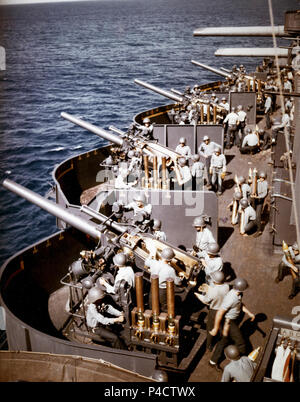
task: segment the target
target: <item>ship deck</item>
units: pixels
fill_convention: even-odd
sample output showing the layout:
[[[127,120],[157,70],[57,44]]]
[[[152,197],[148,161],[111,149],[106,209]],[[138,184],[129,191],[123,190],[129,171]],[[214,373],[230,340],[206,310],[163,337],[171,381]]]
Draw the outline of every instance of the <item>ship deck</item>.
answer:
[[[244,292],[243,301],[249,310],[256,315],[256,320],[252,323],[247,316],[243,317],[240,327],[246,339],[249,352],[260,345],[263,349],[272,325],[273,316],[291,316],[293,307],[300,303],[300,293],[292,300],[288,299],[291,289],[292,280],[291,276],[286,276],[283,281],[278,284],[274,281],[277,275],[277,269],[282,257],[280,250],[274,250],[272,243],[272,237],[270,224],[268,220],[270,207],[268,195],[263,214],[264,227],[262,235],[258,237],[249,236],[245,237],[240,234],[238,226],[232,227],[230,220],[231,216],[227,206],[232,200],[234,174],[248,176],[249,167],[255,167],[259,170],[264,169],[267,173],[267,179],[270,187],[270,181],[272,169],[272,165],[267,163],[271,161],[271,150],[264,151],[255,155],[241,155],[238,149],[235,145],[232,149],[225,151],[228,172],[224,182],[224,188],[228,187],[219,198],[219,234],[224,242],[222,246],[221,253],[225,267],[231,275],[230,281],[236,276],[245,278],[249,284],[249,288]],[[208,365],[212,352],[203,351],[198,364],[193,371],[188,380],[192,382],[216,382],[220,381],[222,374]],[[220,365],[222,369],[229,362],[224,358]]]

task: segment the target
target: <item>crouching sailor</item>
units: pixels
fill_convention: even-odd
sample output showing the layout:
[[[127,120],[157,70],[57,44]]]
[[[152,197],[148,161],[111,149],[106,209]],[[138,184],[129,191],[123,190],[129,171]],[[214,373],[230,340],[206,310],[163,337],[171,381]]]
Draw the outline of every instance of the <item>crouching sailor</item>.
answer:
[[[87,325],[91,331],[95,334],[100,336],[104,341],[108,341],[115,348],[122,349],[126,348],[124,344],[117,334],[113,330],[112,325],[118,323],[122,323],[124,320],[123,312],[116,309],[111,305],[106,303],[104,299],[105,293],[101,289],[95,286],[89,290],[88,297],[88,302],[89,302],[86,314],[86,319]],[[108,317],[107,315],[115,316],[112,318]]]

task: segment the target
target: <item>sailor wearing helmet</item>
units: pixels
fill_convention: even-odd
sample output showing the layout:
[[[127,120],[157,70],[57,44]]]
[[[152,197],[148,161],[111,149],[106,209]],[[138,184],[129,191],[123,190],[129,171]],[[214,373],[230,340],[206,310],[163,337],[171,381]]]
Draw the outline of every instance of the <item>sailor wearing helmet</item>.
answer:
[[[214,153],[211,158],[210,167],[210,174],[212,175],[212,179],[211,180],[212,186],[217,187],[217,193],[218,195],[222,194],[222,180],[224,179],[226,172],[226,160],[225,155],[221,153],[221,149],[220,147],[216,147]]]
[[[208,136],[204,136],[203,141],[200,145],[198,149],[198,151],[199,155],[205,158],[205,163],[207,175],[208,185],[209,188],[211,188],[211,183],[210,164],[211,158],[214,152],[216,147],[220,147],[221,149],[221,146],[213,141],[212,142]]]
[[[185,158],[190,158],[191,156],[191,148],[187,145],[186,144],[186,139],[185,137],[181,137],[179,140],[179,144],[176,147],[175,152],[176,152],[182,156],[187,157]]]
[[[196,255],[201,256],[202,256],[201,252],[206,251],[207,251],[209,243],[216,243],[216,242],[212,233],[210,229],[206,227],[206,222],[204,216],[200,216],[195,218],[193,222],[193,226],[196,230],[196,240],[195,244],[194,249],[198,254]]]

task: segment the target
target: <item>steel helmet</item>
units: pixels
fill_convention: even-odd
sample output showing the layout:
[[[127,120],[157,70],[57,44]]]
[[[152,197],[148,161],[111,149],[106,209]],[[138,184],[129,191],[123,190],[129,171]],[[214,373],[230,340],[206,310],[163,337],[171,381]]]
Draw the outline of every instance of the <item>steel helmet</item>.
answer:
[[[214,283],[218,284],[222,284],[224,282],[225,276],[223,272],[221,271],[216,271],[214,272],[210,275]]]
[[[236,278],[233,283],[233,289],[237,290],[242,292],[243,291],[247,289],[248,288],[248,284],[246,280],[242,278]]]
[[[226,100],[225,101],[227,100],[226,97],[224,97],[223,96],[222,101]]]
[[[145,203],[146,201],[146,197],[144,193],[139,193],[135,195],[133,199],[135,200],[133,201],[139,201]]]
[[[216,243],[209,243],[207,249],[207,253],[211,255],[216,255],[218,254],[220,249],[218,244]]]
[[[151,123],[151,122],[149,118],[144,118],[143,120],[143,124]]]
[[[230,360],[238,360],[240,356],[240,353],[236,345],[229,345],[224,349],[224,353],[227,359],[228,358]]]
[[[247,199],[243,198],[245,199],[241,199],[240,202],[241,207],[244,208],[248,207],[249,203]]]
[[[167,247],[165,248],[164,248],[161,254],[161,258],[166,259],[164,260],[171,261],[175,256],[175,254],[172,248],[168,247]]]
[[[238,201],[242,199],[242,193],[240,191],[236,191],[233,195],[234,200],[237,200]]]
[[[241,184],[245,183],[245,177],[244,176],[240,176],[238,179],[238,182]]]
[[[214,152],[217,153],[221,153],[221,148],[217,146],[217,148],[216,146]]]
[[[193,222],[193,226],[196,227],[205,227],[206,225],[206,223],[203,217],[199,216],[201,217],[196,217]]]
[[[298,250],[299,252],[299,247],[297,242],[295,242],[292,246],[292,247],[294,250]]]
[[[123,253],[119,253],[115,255],[113,259],[114,264],[118,266],[124,266],[126,264],[127,260],[126,255]]]
[[[243,106],[242,105],[238,105],[238,110],[242,110],[243,108]]]
[[[133,158],[135,155],[135,154],[134,150],[132,150],[128,151],[128,154],[127,154],[129,158]]]
[[[233,112],[237,111],[236,110],[236,107],[232,107],[231,110]]]
[[[105,296],[105,292],[104,294],[103,290],[96,286],[93,286],[88,292],[88,299],[90,303],[92,303],[98,300],[103,298]]]
[[[198,154],[196,154],[192,156],[192,160],[195,162],[199,161],[200,159],[200,155]]]
[[[179,165],[182,167],[186,165],[186,161],[187,162],[185,157],[180,157],[178,160]]]
[[[259,129],[258,133],[259,131],[259,134],[263,134],[264,133],[264,129],[260,128],[262,129]]]
[[[252,131],[250,128],[246,128],[246,133],[250,134]]]
[[[266,174],[264,171],[259,172],[259,176],[258,174],[259,178],[264,178],[265,179],[267,175]]]
[[[94,285],[94,280],[89,276],[88,276],[81,281],[83,287],[87,289],[89,289],[93,287]]]
[[[208,136],[204,136],[203,139],[203,141],[209,140],[209,137]]]
[[[158,219],[154,219],[153,221],[152,228],[155,230],[159,230],[161,227],[161,221]]]
[[[180,143],[186,144],[186,138],[185,137],[181,137],[179,140],[179,144]]]
[[[217,94],[213,93],[212,92],[211,97],[216,97],[216,95]]]

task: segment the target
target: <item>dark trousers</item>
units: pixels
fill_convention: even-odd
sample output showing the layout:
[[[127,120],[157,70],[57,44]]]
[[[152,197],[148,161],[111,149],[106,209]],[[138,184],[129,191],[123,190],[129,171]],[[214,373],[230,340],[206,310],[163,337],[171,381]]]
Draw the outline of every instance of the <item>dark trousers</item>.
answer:
[[[211,156],[208,156],[205,160],[206,172],[207,170],[207,176],[208,184],[211,185],[211,181],[212,175],[210,173],[210,168]]]
[[[212,345],[214,337],[211,335],[210,335],[209,331],[213,329],[214,325],[215,318],[217,311],[218,310],[209,309],[207,317],[206,329],[207,333],[206,348],[210,348]]]
[[[125,349],[125,346],[123,342],[119,337],[119,336],[112,331],[112,329],[99,325],[98,327],[93,330],[93,333],[100,336],[103,340],[107,341],[111,344],[113,348],[121,349]]]
[[[204,189],[204,179],[203,177],[199,178],[194,176],[192,178],[192,190],[196,191],[200,191]]]
[[[261,231],[262,225],[261,221],[261,217],[263,209],[264,202],[264,198],[262,199],[256,199],[256,220],[257,230],[260,231]]]
[[[255,153],[259,150],[259,146],[258,145],[252,146],[245,145],[245,146],[240,148],[240,152],[243,154],[250,153]]]
[[[211,360],[217,364],[219,363],[223,355],[224,350],[226,346],[227,346],[233,342],[237,347],[241,355],[244,355],[246,352],[246,344],[239,327],[237,323],[233,320],[231,320],[230,325],[229,332],[229,336],[227,337],[223,336],[217,344],[213,354],[211,358]]]
[[[226,148],[229,149],[233,144],[237,131],[237,125],[228,125],[228,127],[226,135]]]
[[[278,273],[277,277],[279,281],[282,281],[286,275],[290,274],[290,268],[286,266],[283,262],[281,262],[278,267]],[[299,292],[300,288],[300,278],[298,273],[298,275],[294,280],[293,278],[292,284],[291,295],[295,295],[294,296]]]

